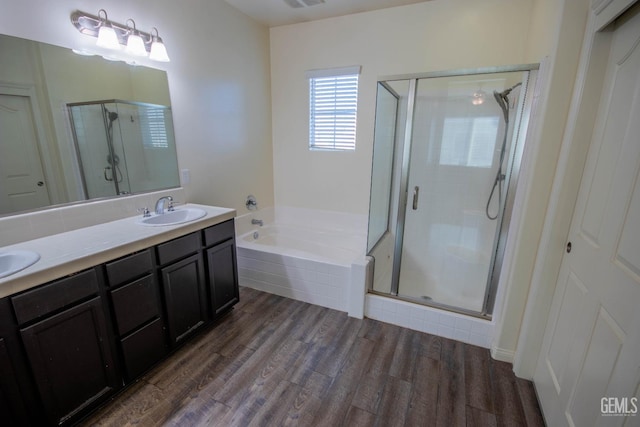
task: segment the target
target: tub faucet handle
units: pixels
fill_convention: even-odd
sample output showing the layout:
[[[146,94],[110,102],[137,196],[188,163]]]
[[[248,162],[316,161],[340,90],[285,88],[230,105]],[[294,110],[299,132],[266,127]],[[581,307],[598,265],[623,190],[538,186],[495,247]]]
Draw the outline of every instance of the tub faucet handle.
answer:
[[[263,226],[263,220],[257,219],[252,219],[251,222],[252,225],[256,225]]]
[[[247,197],[245,205],[248,210],[252,211],[257,209],[257,199],[252,195],[247,196]]]

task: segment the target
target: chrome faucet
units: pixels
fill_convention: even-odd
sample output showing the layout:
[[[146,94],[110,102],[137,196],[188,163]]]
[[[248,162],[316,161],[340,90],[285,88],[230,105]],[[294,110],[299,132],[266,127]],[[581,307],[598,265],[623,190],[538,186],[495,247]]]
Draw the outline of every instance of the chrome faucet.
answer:
[[[263,220],[256,219],[252,219],[251,222],[252,225],[256,225],[263,226]]]
[[[166,196],[158,199],[155,206],[155,213],[159,215],[160,214],[164,214],[165,204],[168,200],[169,204],[169,210],[172,210],[172,206],[173,198],[170,196]]]

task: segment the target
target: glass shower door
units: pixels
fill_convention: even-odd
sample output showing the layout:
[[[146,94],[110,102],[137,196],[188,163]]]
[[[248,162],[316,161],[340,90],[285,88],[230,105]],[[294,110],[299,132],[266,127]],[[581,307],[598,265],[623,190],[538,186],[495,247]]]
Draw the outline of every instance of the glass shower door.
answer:
[[[398,295],[460,310],[481,313],[485,306],[487,287],[494,261],[508,184],[512,150],[511,144],[514,125],[509,126],[506,145],[503,145],[506,122],[501,108],[493,95],[526,80],[527,72],[506,73],[418,79],[415,95],[407,184],[407,202],[404,211],[404,230],[402,236],[400,267],[396,278]],[[508,113],[514,124],[520,102],[520,89],[518,85],[510,94]]]

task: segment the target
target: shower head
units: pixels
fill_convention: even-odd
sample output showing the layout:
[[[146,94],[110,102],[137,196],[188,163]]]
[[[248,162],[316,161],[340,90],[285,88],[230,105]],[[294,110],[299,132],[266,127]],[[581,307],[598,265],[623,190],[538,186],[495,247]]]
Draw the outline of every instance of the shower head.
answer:
[[[113,123],[114,121],[118,119],[118,113],[109,111],[109,110],[105,108],[106,113],[109,121],[109,124]]]
[[[500,107],[503,112],[506,121],[508,121],[508,117],[509,101],[508,95],[516,88],[522,84],[520,82],[507,89],[501,92],[494,91],[493,94],[496,101]]]
[[[505,121],[508,121],[508,115],[509,101],[507,95],[503,92],[492,91],[495,99],[497,103],[500,107],[503,113]]]

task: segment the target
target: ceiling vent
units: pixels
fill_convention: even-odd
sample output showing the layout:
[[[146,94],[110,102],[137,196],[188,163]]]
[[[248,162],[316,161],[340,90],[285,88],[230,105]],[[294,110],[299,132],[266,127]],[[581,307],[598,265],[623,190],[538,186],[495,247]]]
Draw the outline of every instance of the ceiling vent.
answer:
[[[286,4],[293,8],[300,8],[309,7],[325,3],[325,0],[283,0]]]

